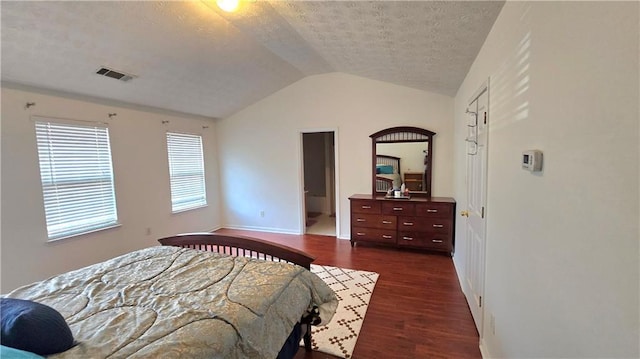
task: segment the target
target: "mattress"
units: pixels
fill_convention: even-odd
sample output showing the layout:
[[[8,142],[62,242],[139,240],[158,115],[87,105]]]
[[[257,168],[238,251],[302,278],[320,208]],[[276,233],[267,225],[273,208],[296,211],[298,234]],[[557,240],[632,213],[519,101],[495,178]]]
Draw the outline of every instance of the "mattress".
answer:
[[[69,325],[77,342],[70,350],[54,355],[48,358],[175,358],[180,357],[203,358],[275,358],[294,326],[308,309],[315,305],[320,308],[321,326],[331,320],[337,306],[336,294],[317,276],[304,268],[290,264],[238,257],[175,247],[160,246],[137,251],[100,263],[19,288],[6,296],[33,300],[53,307],[61,313]]]

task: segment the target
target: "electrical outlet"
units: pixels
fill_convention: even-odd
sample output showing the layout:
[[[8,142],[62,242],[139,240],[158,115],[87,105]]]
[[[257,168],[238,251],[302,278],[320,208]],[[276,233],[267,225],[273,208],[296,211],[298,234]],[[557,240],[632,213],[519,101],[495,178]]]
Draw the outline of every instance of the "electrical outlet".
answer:
[[[265,216],[265,212],[266,211],[262,210],[259,212],[260,217],[264,218]]]

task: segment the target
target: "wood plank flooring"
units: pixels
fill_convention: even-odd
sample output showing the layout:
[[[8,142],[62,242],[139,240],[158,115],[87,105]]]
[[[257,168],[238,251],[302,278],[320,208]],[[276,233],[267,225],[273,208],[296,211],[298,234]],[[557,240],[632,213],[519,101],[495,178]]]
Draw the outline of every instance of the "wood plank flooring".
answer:
[[[353,355],[357,359],[469,358],[481,358],[478,335],[469,309],[460,287],[451,258],[443,255],[398,250],[390,248],[360,245],[351,248],[349,241],[337,239],[333,237],[313,235],[292,235],[223,229],[217,232],[247,235],[291,246],[316,256],[315,264],[335,266],[376,272],[380,273]],[[318,352],[307,353],[301,349],[295,359],[328,358],[334,357]]]

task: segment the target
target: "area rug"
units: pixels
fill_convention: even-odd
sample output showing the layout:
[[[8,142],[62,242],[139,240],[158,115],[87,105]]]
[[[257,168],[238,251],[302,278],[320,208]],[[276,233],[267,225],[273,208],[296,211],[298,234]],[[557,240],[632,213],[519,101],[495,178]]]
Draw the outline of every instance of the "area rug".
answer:
[[[312,349],[346,359],[351,358],[359,335],[373,290],[379,275],[378,273],[328,266],[312,265],[310,270],[316,274],[335,291],[339,301],[336,313],[327,326],[312,327]]]

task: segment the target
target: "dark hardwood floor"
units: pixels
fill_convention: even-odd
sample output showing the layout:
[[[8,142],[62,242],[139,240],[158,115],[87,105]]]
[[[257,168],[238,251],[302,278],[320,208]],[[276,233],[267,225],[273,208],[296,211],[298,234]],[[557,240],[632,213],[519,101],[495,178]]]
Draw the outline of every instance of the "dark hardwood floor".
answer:
[[[479,337],[457,277],[451,258],[443,255],[398,250],[390,248],[358,245],[352,249],[349,241],[319,235],[291,235],[223,229],[217,232],[240,234],[277,242],[299,249],[316,256],[315,264],[328,265],[376,272],[380,274],[353,354],[355,359],[367,359],[464,358],[481,358],[479,347]],[[307,353],[301,348],[295,359],[312,358],[334,358],[318,352]]]

